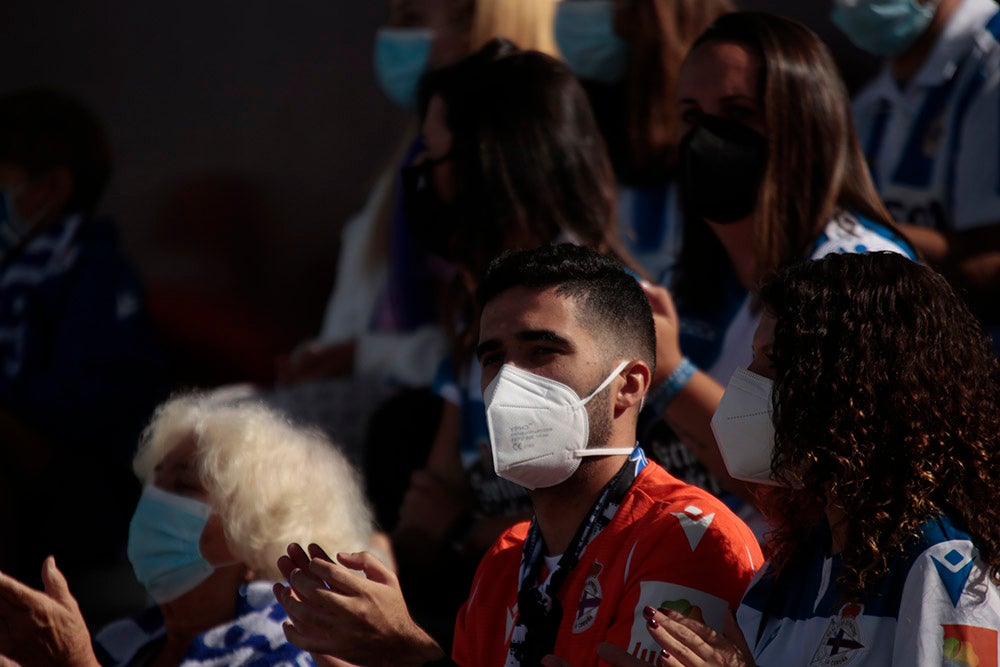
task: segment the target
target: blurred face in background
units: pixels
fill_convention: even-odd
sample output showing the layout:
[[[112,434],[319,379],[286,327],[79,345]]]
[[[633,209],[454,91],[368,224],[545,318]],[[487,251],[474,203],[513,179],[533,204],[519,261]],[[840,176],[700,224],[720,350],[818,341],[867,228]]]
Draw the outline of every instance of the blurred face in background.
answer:
[[[767,135],[762,103],[759,97],[759,86],[761,65],[759,57],[749,48],[739,43],[710,41],[697,47],[690,53],[681,69],[678,87],[678,102],[681,119],[681,134],[686,134],[704,113],[730,120],[746,126],[762,135]]]
[[[428,63],[428,69],[436,69],[454,64],[467,55],[469,50],[469,33],[473,2],[469,0],[391,0],[389,4],[389,17],[388,26],[395,28],[423,29],[434,32]]]
[[[456,63],[468,54],[472,11],[472,0],[390,0],[388,24],[377,31],[375,38],[374,64],[378,82],[384,93],[399,106],[409,111],[416,111],[418,88],[421,76],[428,71]]]
[[[422,129],[422,140],[425,146],[424,159],[431,164],[430,177],[435,191],[441,200],[449,204],[455,201],[455,187],[453,163],[450,157],[453,139],[452,133],[446,122],[447,105],[440,96],[433,96],[429,101]]]
[[[679,182],[685,215],[719,225],[746,223],[724,230],[712,225],[715,232],[730,238],[731,253],[739,247],[741,254],[753,246],[751,218],[767,163],[767,131],[760,91],[761,59],[752,49],[739,42],[709,40],[691,51],[681,69],[678,87],[678,112],[682,137],[679,146]],[[749,281],[754,268],[747,266],[742,280]]]

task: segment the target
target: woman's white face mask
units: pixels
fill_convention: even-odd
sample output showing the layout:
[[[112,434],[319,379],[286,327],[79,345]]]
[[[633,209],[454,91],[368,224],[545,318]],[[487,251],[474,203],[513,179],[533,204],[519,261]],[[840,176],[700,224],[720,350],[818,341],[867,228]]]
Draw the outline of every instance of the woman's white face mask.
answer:
[[[771,464],[775,442],[772,395],[773,391],[773,380],[745,369],[737,369],[731,378],[711,422],[711,427],[730,475],[734,478],[750,482],[779,486],[783,484],[773,478]]]

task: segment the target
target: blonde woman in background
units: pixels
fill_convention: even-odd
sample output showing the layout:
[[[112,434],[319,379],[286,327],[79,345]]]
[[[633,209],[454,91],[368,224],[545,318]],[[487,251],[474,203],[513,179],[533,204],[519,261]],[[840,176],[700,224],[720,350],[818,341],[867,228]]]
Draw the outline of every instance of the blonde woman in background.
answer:
[[[337,277],[318,337],[300,345],[278,364],[278,382],[288,383],[349,375],[372,375],[407,386],[428,386],[439,362],[446,354],[445,336],[436,318],[435,290],[438,280],[433,263],[409,238],[398,202],[400,168],[410,163],[420,150],[415,124],[407,128],[391,160],[379,176],[363,209],[345,224],[337,267]],[[556,0],[390,0],[388,25],[379,29],[375,37],[375,69],[381,89],[397,105],[415,112],[418,83],[425,72],[453,65],[495,37],[504,37],[522,48],[556,54],[551,24]]]
[[[415,121],[404,129],[398,147],[378,176],[363,208],[343,226],[335,282],[317,337],[303,342],[276,363],[277,389],[261,397],[304,423],[320,426],[346,450],[356,463],[367,465],[365,453],[374,441],[406,439],[411,445],[412,460],[396,460],[393,470],[399,473],[383,487],[369,489],[380,523],[389,530],[409,480],[410,471],[425,460],[440,414],[441,402],[428,391],[440,362],[449,354],[448,338],[442,323],[441,296],[452,283],[453,269],[415,237],[402,205],[401,170],[424,150]],[[479,49],[492,38],[503,37],[523,48],[555,55],[552,22],[556,0],[390,0],[388,24],[375,33],[374,56],[377,79],[386,96],[405,109],[416,112],[419,81],[426,72],[450,66]],[[367,426],[373,420],[389,431],[368,434]],[[390,417],[371,417],[378,407]]]

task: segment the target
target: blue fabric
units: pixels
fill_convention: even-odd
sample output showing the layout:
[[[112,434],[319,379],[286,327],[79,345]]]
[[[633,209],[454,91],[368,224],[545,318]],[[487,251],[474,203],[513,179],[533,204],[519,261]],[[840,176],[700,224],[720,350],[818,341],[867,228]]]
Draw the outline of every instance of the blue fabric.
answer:
[[[376,309],[371,329],[386,331],[411,331],[422,325],[438,323],[437,308],[433,300],[431,285],[434,279],[429,256],[419,248],[412,237],[404,211],[401,179],[397,173],[390,227],[388,276],[382,306]],[[414,158],[426,148],[418,137],[405,153],[400,169],[412,163]],[[390,321],[382,320],[387,310]]]
[[[931,183],[936,155],[927,153],[925,143],[932,124],[939,123],[947,113],[947,107],[953,97],[959,77],[952,77],[929,92],[914,124],[893,177],[896,182],[918,188],[927,188]]]
[[[664,222],[667,206],[667,190],[661,187],[641,188],[634,188],[633,218],[632,222],[635,235],[635,247],[644,250],[654,250],[659,248],[662,243],[666,230]]]
[[[854,653],[854,664],[891,664],[911,664],[901,658],[914,647],[899,644],[898,623],[907,626],[922,618],[946,617],[953,613],[962,619],[959,601],[969,581],[976,552],[969,535],[942,515],[924,523],[915,537],[890,561],[888,572],[875,589],[855,604],[844,597],[837,584],[844,571],[841,555],[827,556],[831,542],[829,527],[824,520],[814,531],[804,548],[778,575],[769,564],[756,578],[743,597],[738,615],[742,631],[760,665],[783,664],[813,655],[813,664],[847,664],[849,655]],[[908,595],[907,590],[918,561],[931,562],[937,571],[930,585],[944,590],[944,599],[930,589],[916,587]],[[984,601],[983,590],[971,595],[973,614],[979,614],[995,606],[992,593]],[[940,656],[926,655],[927,663],[942,664]],[[976,624],[989,622],[989,615],[976,616]],[[929,621],[926,628],[941,626]]]
[[[879,107],[869,135],[865,141],[865,154],[866,160],[869,165],[869,170],[873,181],[877,188],[879,186],[877,169],[876,171],[873,166],[878,155],[884,138],[887,125],[891,112],[891,106],[887,100],[882,100]]]
[[[915,261],[918,259],[914,249],[905,238],[888,227],[882,224],[863,216],[854,216],[864,229],[875,236],[886,241],[895,246],[894,250]],[[863,241],[851,247],[842,246],[836,251],[842,254],[853,253],[868,253],[871,249]],[[817,239],[812,248],[811,253],[812,258],[816,258],[817,251],[831,238],[825,230]],[[873,242],[869,238],[868,243]]]
[[[890,67],[860,92],[854,104],[855,117],[870,171],[889,212],[895,220],[948,231],[962,231],[995,223],[1000,187],[997,158],[1000,153],[1000,114],[996,113],[1000,39],[1000,20],[994,0],[964,0],[958,7],[922,68],[903,84],[893,78]]]
[[[207,664],[217,667],[241,665],[266,666],[310,666],[315,664],[309,655],[285,640],[281,624],[288,618],[271,593],[272,582],[257,581],[241,587],[238,594],[235,619],[215,627],[199,635],[193,640],[178,667],[194,667]],[[164,619],[158,607],[152,607],[133,617],[114,622],[99,632],[94,639],[95,654],[103,667],[125,667],[138,655],[156,648],[155,644],[165,637]]]
[[[814,531],[809,541],[810,547],[807,552],[789,564],[778,579],[771,569],[748,589],[741,604],[775,617],[802,620],[833,614],[844,602],[835,583],[844,573],[844,566],[840,554],[832,556],[828,585],[817,603],[816,595],[821,589],[821,575],[826,552],[830,547],[830,529],[824,520]],[[918,539],[892,561],[889,575],[883,580],[878,588],[863,601],[866,614],[872,616],[897,617],[906,576],[916,559],[930,546],[951,540],[970,540],[969,535],[954,526],[947,517],[941,516],[923,525]]]
[[[153,408],[168,392],[165,362],[145,311],[142,289],[138,277],[119,251],[117,233],[110,221],[69,218],[34,239],[0,271],[0,405],[58,443],[72,443],[88,438],[100,441],[105,450],[111,442],[119,442],[121,457],[130,458],[135,436]]]
[[[725,281],[725,299],[722,307],[712,313],[700,313],[697,317],[689,312],[679,311],[680,323],[680,345],[685,354],[698,368],[707,369],[713,365],[721,353],[727,329],[743,305],[748,293],[740,284],[729,264],[718,269],[727,273]]]

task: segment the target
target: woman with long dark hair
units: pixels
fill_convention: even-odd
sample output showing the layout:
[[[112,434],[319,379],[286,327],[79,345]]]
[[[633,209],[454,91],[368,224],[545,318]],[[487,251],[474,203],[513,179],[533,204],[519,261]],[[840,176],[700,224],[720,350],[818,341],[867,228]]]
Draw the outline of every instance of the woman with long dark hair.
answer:
[[[678,105],[685,133],[679,148],[679,181],[685,214],[684,244],[671,290],[677,309],[665,289],[648,290],[658,316],[658,358],[656,384],[648,409],[650,417],[663,417],[670,430],[654,422],[642,438],[653,454],[680,477],[719,492],[721,486],[749,498],[742,484],[726,474],[709,423],[731,373],[749,363],[750,341],[762,311],[754,292],[761,278],[777,268],[824,254],[889,250],[913,256],[913,250],[896,231],[872,184],[854,132],[847,93],[828,50],[814,33],[792,20],[762,13],[734,13],[721,16],[696,42],[682,67],[678,89]]]

